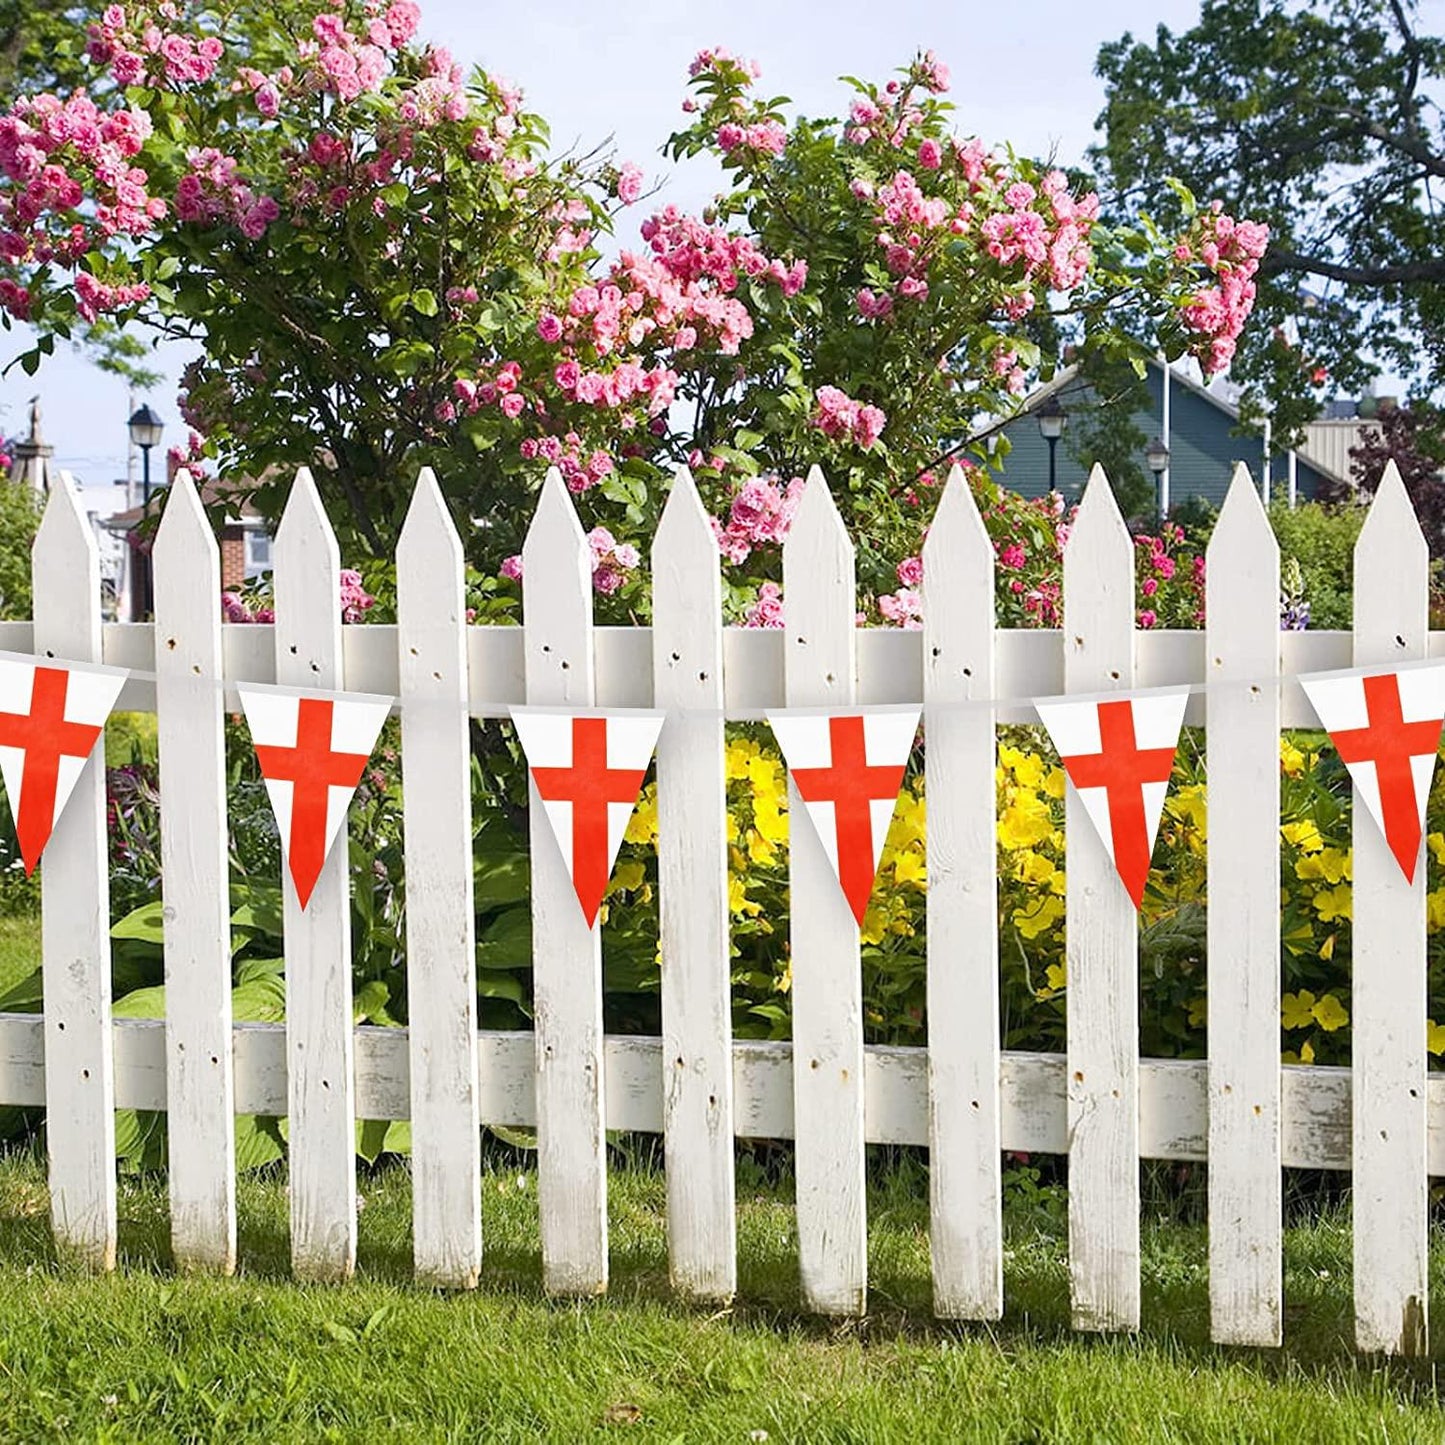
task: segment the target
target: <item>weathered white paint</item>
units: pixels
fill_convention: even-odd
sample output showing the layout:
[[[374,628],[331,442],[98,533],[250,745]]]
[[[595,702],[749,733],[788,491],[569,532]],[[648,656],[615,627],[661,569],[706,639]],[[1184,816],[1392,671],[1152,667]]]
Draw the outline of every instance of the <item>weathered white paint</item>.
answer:
[[[654,706],[667,712],[657,747],[660,934],[664,1069],[663,1098],[670,1274],[673,1287],[689,1298],[723,1301],[736,1290],[736,1250],[727,856],[720,573],[717,544],[690,473],[679,467],[652,549]]]
[[[996,633],[996,693],[999,723],[1038,723],[1030,700],[1064,692],[1062,631],[1029,628]],[[729,720],[759,720],[766,711],[784,706],[784,638],[778,629],[724,628],[724,712]],[[858,702],[862,704],[915,704],[920,700],[924,663],[921,631],[886,628],[860,629],[856,640]],[[511,706],[525,704],[523,630],[513,626],[480,626],[468,628],[470,710],[477,718],[505,718]],[[651,631],[642,627],[601,627],[594,630],[597,702],[608,707],[651,707],[653,694]],[[1293,676],[1353,666],[1353,634],[1345,631],[1303,631],[1281,635],[1281,727],[1314,729],[1318,721]],[[1205,637],[1202,631],[1154,629],[1136,634],[1136,688],[1202,683],[1206,669]],[[343,629],[344,668],[350,690],[395,695],[398,688],[396,628],[388,624]],[[226,682],[276,682],[273,630],[265,625],[224,624],[223,643]],[[148,672],[155,663],[150,625],[110,623],[103,627],[103,662]],[[154,684],[142,675],[129,679],[117,704],[119,710],[154,711]],[[32,652],[33,628],[29,622],[0,623],[0,650]],[[1203,726],[1206,700],[1199,694],[1190,699],[1185,726]],[[1427,657],[1445,657],[1445,630],[1429,635]],[[237,706],[234,692],[228,690],[227,707]]]
[[[1279,654],[1279,552],[1265,512],[1246,467],[1237,467],[1209,546],[1206,576],[1209,683],[1219,685],[1207,695],[1208,987],[1210,1090],[1209,1190],[1211,1329],[1215,1341],[1278,1346],[1281,1338],[1282,1300],[1280,1120],[1279,691],[1264,682],[1277,667]]]
[[[929,1042],[931,1249],[935,1313],[941,1317],[995,1319],[1003,1313],[1003,1266],[999,1100],[999,1038],[995,725],[993,708],[949,706],[994,696],[994,551],[963,473],[953,469],[923,548],[925,791],[927,802],[927,1013]]]
[[[101,1270],[114,1268],[117,1224],[111,1011],[111,971],[107,836],[105,818],[104,737],[83,767],[41,860],[46,1109],[52,1222],[57,1244]],[[33,547],[34,650],[40,657],[75,662],[101,661],[99,570],[95,542],[68,475],[51,491]]]
[[[299,1278],[321,1280],[348,1279],[355,1265],[356,1235],[352,993],[348,846],[343,834],[332,847],[305,910],[300,907],[289,872],[283,868],[286,997],[289,1063],[289,1186],[292,1264]],[[276,681],[283,685],[330,689],[343,689],[339,592],[339,552],[310,472],[300,469],[277,531],[274,548],[276,619],[274,630]]]
[[[1359,1348],[1421,1356],[1427,1352],[1426,1013],[1425,865],[1418,863],[1413,884],[1408,882],[1357,792],[1353,812],[1353,986],[1354,1158],[1353,1213],[1356,1338]],[[1387,466],[1356,548],[1354,579],[1355,664],[1388,666],[1426,655],[1429,554],[1406,491],[1393,462]]]
[[[1138,980],[1136,913],[1110,858],[1071,783],[1066,794],[1066,911],[1070,1270],[1074,1325],[1081,1330],[1137,1329],[1140,1305],[1138,1122]],[[1064,555],[1064,676],[1066,692],[1093,694],[1129,690],[1134,682],[1134,544],[1119,514],[1107,477],[1094,467]]]
[[[539,1206],[545,1288],[553,1294],[588,1295],[605,1292],[608,1279],[600,936],[585,921],[571,879],[534,785],[529,785]],[[592,644],[592,592],[589,548],[559,471],[550,470],[522,553],[526,698],[527,704],[587,707],[595,702]]]
[[[473,889],[471,778],[462,546],[434,476],[428,468],[420,476],[397,547],[398,644],[402,747],[412,1139],[414,1265],[419,1280],[444,1287],[471,1288],[477,1283],[481,1260],[480,1127],[477,1098],[475,919]]]
[[[173,1254],[180,1267],[232,1273],[236,1262],[235,1150],[225,746],[221,687],[220,562],[216,540],[189,474],[181,469],[174,478],[153,548],[159,778],[165,805],[160,810],[168,1078],[168,1176]]]
[[[1281,1066],[1282,1162],[1285,1168],[1349,1170],[1351,1166],[1351,1070],[1320,1066]],[[1201,1162],[1208,1158],[1208,1065],[1202,1060],[1142,1060],[1140,1071],[1140,1158]],[[1058,1155],[1068,1152],[1065,1056],[1007,1051],[1000,1056],[1001,1148]],[[927,1059],[922,1048],[865,1047],[865,1137],[869,1143],[923,1145],[928,1143]],[[791,1044],[736,1040],[732,1065],[737,1138],[789,1139],[794,1136]],[[657,1037],[630,1036],[605,1039],[607,1129],[659,1133],[663,1124],[663,1047]],[[534,1040],[530,1032],[482,1032],[478,1039],[478,1093],[481,1118],[487,1123],[522,1128],[535,1127]],[[361,1117],[406,1119],[410,1105],[408,1030],[362,1026],[355,1030],[357,1104]],[[289,1100],[285,1025],[238,1023],[233,1026],[237,1112],[283,1114]],[[116,1107],[164,1110],[167,1102],[164,1027],[160,1021],[125,1018],[113,1021]],[[43,1019],[36,1015],[0,1014],[0,1104],[40,1108],[45,1104]],[[1432,1075],[1427,1085],[1429,1175],[1445,1179],[1445,1075]]]
[[[832,1315],[862,1314],[866,1306],[867,1268],[861,972],[858,928],[823,846],[790,779],[789,786],[789,906],[794,1094],[798,1121],[795,1165],[800,1267],[804,1302],[814,1312]],[[811,471],[783,550],[785,698],[788,707],[848,706],[856,701],[854,645],[856,601],[853,548],[820,470]]]

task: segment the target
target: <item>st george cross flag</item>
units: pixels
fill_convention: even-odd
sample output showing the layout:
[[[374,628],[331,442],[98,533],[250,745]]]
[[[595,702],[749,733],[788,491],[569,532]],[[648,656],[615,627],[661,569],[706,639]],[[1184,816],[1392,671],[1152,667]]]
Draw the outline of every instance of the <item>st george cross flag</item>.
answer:
[[[1300,683],[1350,773],[1359,798],[1379,826],[1406,879],[1413,882],[1419,858],[1424,815],[1445,713],[1445,665],[1438,664],[1372,675],[1339,675],[1300,679]]]
[[[562,709],[513,707],[510,714],[528,762],[531,777],[570,876],[586,922],[594,925],[619,848],[633,811],[664,720],[662,712],[630,710],[585,713]]]
[[[26,875],[33,873],[86,762],[94,748],[128,674],[125,670],[62,662],[44,662],[32,656],[0,653],[0,768],[15,824]]]
[[[835,871],[851,911],[861,927],[921,713],[920,708],[864,708],[846,712],[803,710],[769,713],[767,717],[812,824]]]
[[[258,685],[243,685],[238,690],[280,835],[281,844],[301,908],[307,906],[331,847],[343,827],[351,800],[394,700],[384,696],[334,693]]]
[[[1065,769],[1136,908],[1140,907],[1188,696],[1187,689],[1102,700],[1061,700],[1034,705],[1058,752]]]

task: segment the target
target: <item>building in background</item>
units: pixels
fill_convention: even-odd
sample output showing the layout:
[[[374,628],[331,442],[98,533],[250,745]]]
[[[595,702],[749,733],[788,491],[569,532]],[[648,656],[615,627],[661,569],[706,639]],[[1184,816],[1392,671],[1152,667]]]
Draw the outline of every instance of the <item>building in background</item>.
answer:
[[[1294,451],[1273,449],[1265,436],[1240,432],[1239,410],[1217,386],[1207,387],[1179,369],[1154,360],[1144,379],[1149,403],[1134,415],[1134,425],[1145,438],[1163,441],[1165,466],[1158,480],[1170,507],[1198,497],[1216,508],[1222,504],[1236,464],[1243,461],[1269,500],[1307,501],[1324,485],[1351,487],[1348,452],[1371,422],[1357,415],[1327,417],[1309,426],[1304,444]],[[1010,447],[999,474],[1006,485],[1026,496],[1041,496],[1048,490],[1049,448],[1037,413],[1053,398],[1072,419],[1099,405],[1097,397],[1075,368],[1067,368],[1028,398],[1024,411],[1002,429]],[[1070,447],[1067,429],[1055,456],[1056,487],[1070,503],[1079,500],[1087,475]]]

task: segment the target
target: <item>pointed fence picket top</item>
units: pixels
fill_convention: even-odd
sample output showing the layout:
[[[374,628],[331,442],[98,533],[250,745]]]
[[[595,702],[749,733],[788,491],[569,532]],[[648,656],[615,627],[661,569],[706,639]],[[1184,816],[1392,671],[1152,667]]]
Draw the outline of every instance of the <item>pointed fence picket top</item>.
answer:
[[[608,1281],[602,995],[600,932],[587,926],[565,863],[534,784],[529,783],[538,1180],[544,1287],[554,1294],[589,1295],[605,1292]],[[559,471],[549,470],[522,552],[526,697],[528,705],[590,707],[595,701],[590,549]]]
[[[355,1099],[348,848],[344,835],[332,846],[306,908],[302,910],[288,869],[283,868],[287,1036],[291,1253],[294,1272],[303,1279],[344,1280],[354,1271],[356,1246]],[[343,688],[339,586],[339,551],[310,471],[299,469],[277,531],[274,548],[276,679],[280,685],[339,690]]]
[[[943,1318],[997,1319],[1004,1308],[1001,1187],[995,743],[994,550],[962,469],[953,467],[923,547],[923,680],[927,814],[927,987],[931,1233],[934,1311]]]
[[[402,744],[411,1113],[414,1265],[418,1280],[441,1287],[470,1288],[477,1284],[481,1261],[479,1104],[468,667],[462,545],[431,468],[421,470],[397,547],[398,654]]]
[[[57,1245],[103,1270],[114,1268],[117,1227],[108,855],[105,810],[104,737],[86,762],[52,834],[41,864],[46,1116],[52,1222]],[[51,490],[32,552],[34,651],[38,657],[71,662],[101,662],[100,578],[96,544],[68,474],[61,473],[61,484]]]
[[[169,1188],[173,1253],[181,1267],[232,1273],[236,1262],[235,1146],[229,886],[219,548],[189,472],[179,469],[171,485],[153,549],[154,576],[156,703],[160,784],[165,803],[160,813],[164,945]]]
[[[736,1250],[732,1060],[721,591],[718,545],[689,471],[679,467],[652,548],[654,706],[667,713],[657,748],[658,850],[662,987],[663,1126],[665,1143],[670,1273],[674,1288],[690,1298],[724,1301],[736,1290]]]
[[[1354,1276],[1357,1344],[1362,1349],[1423,1356],[1427,1349],[1428,1185],[1426,1158],[1426,1027],[1425,868],[1417,867],[1413,884],[1406,881],[1381,832],[1356,793],[1353,811],[1352,1039]],[[1429,552],[1395,463],[1388,463],[1356,547],[1354,563],[1354,663],[1387,667],[1426,656]]]
[[[1081,1330],[1137,1329],[1140,1311],[1137,918],[1111,859],[1071,783],[1066,794],[1067,1074],[1070,1272],[1074,1325]],[[1064,554],[1063,630],[1065,690],[1069,693],[1128,691],[1134,679],[1134,547],[1102,468],[1094,466]]]
[[[1209,1218],[1211,1332],[1220,1343],[1279,1345],[1282,1320],[1282,1194],[1280,1110],[1279,689],[1270,682],[1280,671],[1279,548],[1247,467],[1238,464],[1208,548],[1206,576],[1208,886]]]
[[[859,930],[826,854],[790,779],[789,828],[790,939],[797,1218],[803,1299],[809,1310],[828,1315],[860,1315],[865,1311],[867,1279],[862,1008]],[[788,707],[846,707],[856,701],[855,658],[856,591],[853,547],[819,468],[813,467],[783,548],[783,597],[785,644],[785,698]]]

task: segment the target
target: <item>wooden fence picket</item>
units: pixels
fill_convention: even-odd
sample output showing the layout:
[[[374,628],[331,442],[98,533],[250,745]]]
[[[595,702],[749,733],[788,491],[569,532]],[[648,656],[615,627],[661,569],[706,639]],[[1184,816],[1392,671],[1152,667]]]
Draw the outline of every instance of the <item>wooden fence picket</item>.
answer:
[[[1140,1318],[1137,916],[1112,861],[1071,783],[1066,798],[1067,1076],[1069,1135],[1069,1249],[1074,1326],[1086,1330],[1136,1330]],[[1134,543],[1120,516],[1108,478],[1095,466],[1064,553],[1063,630],[1065,691],[1088,694],[1129,691],[1134,681]]]
[[[294,1273],[305,1280],[347,1279],[354,1270],[356,1247],[355,1091],[348,846],[344,830],[332,847],[304,911],[287,870],[283,879],[287,1029],[291,1254]],[[280,685],[335,690],[343,689],[338,547],[309,469],[297,473],[274,542],[276,680]]]
[[[789,780],[789,877],[796,1198],[802,1292],[806,1308],[825,1315],[862,1315],[866,1305],[867,1272],[862,1005],[859,931],[819,837],[810,825],[795,785]],[[846,707],[856,702],[855,653],[856,589],[853,547],[820,469],[813,467],[783,548],[783,596],[785,647],[785,699],[788,707]]]
[[[177,471],[153,547],[154,566],[156,706],[160,781],[164,805],[160,811],[164,943],[169,1189],[173,1253],[181,1267],[232,1273],[236,1262],[235,1146],[226,770],[223,712],[219,548],[190,475]]]
[[[605,1293],[608,1280],[601,956],[599,931],[588,927],[559,847],[553,836],[535,785],[529,783],[538,1182],[544,1287],[553,1294],[586,1295]],[[548,473],[522,553],[526,700],[528,705],[591,707],[595,702],[590,549],[559,471]]]
[[[689,471],[679,467],[652,548],[654,706],[667,712],[657,750],[658,845],[663,1056],[666,1061],[663,1103],[670,1272],[673,1287],[689,1298],[727,1300],[736,1289],[736,1249],[732,1054],[720,572],[718,546]]]
[[[48,843],[42,864],[42,958],[44,1005],[46,1129],[53,1228],[57,1244],[100,1269],[114,1269],[117,1230],[108,845],[106,818],[104,738],[84,765]],[[61,473],[61,485],[52,489],[36,536],[32,556],[35,655],[41,658],[98,663],[102,659],[99,564],[95,540],[68,474]]]
[[[1375,820],[1369,817],[1356,789],[1353,814],[1353,1245],[1357,1344],[1360,1349],[1421,1356],[1427,1351],[1428,1187],[1426,1160],[1426,986],[1425,865],[1419,862],[1413,883],[1406,881]],[[1428,640],[1428,550],[1394,461],[1388,464],[1356,546],[1354,564],[1354,662],[1360,666],[1388,666],[1425,657]]]
[[[931,1245],[935,1314],[946,1318],[997,1319],[1003,1312],[999,1075],[1000,1071],[995,747],[994,550],[961,469],[953,469],[923,547],[923,680],[927,817],[927,988]]]
[[[480,1121],[477,1091],[477,999],[466,619],[462,546],[432,471],[421,471],[397,548],[398,653],[402,748],[412,1144],[414,1265],[418,1279],[433,1285],[467,1289],[477,1284],[481,1260]]]
[[[1207,743],[1209,1163],[1208,1169],[1211,1331],[1217,1342],[1278,1346],[1282,1319],[1282,1191],[1280,1119],[1279,690],[1270,683],[1279,669],[1279,549],[1247,467],[1237,466],[1206,555]]]

